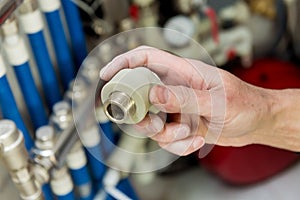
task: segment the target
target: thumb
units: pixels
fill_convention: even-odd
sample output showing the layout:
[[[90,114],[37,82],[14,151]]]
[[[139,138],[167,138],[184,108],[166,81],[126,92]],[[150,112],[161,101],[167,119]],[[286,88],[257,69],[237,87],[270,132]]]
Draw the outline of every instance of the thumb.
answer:
[[[196,114],[209,117],[211,113],[211,96],[209,90],[196,90],[188,87],[182,86],[167,86],[157,85],[152,87],[150,91],[149,98],[151,103],[155,106],[162,111],[169,113],[179,113],[192,114]]]

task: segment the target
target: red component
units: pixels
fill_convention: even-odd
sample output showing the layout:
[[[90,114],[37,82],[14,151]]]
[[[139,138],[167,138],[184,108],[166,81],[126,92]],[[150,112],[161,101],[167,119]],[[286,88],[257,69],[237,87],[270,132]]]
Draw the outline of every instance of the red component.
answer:
[[[232,184],[248,184],[258,182],[270,177],[282,171],[299,159],[299,155],[293,152],[261,145],[251,145],[239,148],[235,147],[227,147],[215,146],[213,150],[204,158],[200,160],[201,164],[216,174],[224,180]],[[276,60],[264,59],[255,62],[251,68],[247,69],[239,68],[233,71],[233,73],[242,79],[252,84],[263,87],[275,89],[294,88],[300,88],[300,69],[289,63]]]
[[[234,48],[231,48],[227,50],[226,55],[229,61],[234,59],[237,55],[237,54]]]
[[[211,24],[212,34],[213,39],[217,45],[218,43],[219,45],[219,33],[217,17],[215,10],[209,7],[205,7],[207,8],[204,8],[204,12],[205,14],[209,19]]]
[[[139,19],[139,10],[138,6],[133,4],[133,5],[130,6],[129,11],[131,18],[136,21]]]

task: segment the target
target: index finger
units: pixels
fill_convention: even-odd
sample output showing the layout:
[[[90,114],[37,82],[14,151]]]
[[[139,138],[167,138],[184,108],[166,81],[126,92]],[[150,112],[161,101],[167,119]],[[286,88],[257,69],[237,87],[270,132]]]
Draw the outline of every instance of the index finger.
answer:
[[[101,70],[100,74],[100,78],[106,81],[110,80],[117,72],[123,69],[128,68],[134,68],[144,66],[148,68],[152,71],[156,73],[161,77],[163,76],[167,76],[170,71],[175,71],[179,74],[182,75],[185,80],[189,80],[191,76],[190,75],[194,68],[190,62],[186,59],[173,55],[165,51],[161,50],[151,47],[146,46],[142,46],[120,55],[116,57]]]

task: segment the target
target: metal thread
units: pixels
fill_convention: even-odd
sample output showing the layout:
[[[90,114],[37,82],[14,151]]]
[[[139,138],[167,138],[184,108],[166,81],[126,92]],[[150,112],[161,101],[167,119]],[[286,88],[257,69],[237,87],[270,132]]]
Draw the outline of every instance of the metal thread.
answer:
[[[116,123],[122,123],[128,119],[133,117],[136,111],[136,109],[135,102],[126,94],[122,92],[116,91],[118,92],[113,92],[108,99],[104,104],[105,113],[110,120]]]

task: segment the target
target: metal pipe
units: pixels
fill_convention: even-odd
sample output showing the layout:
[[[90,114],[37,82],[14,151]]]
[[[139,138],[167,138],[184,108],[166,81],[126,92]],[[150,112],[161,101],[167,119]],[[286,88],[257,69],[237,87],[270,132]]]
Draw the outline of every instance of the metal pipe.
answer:
[[[67,90],[70,82],[71,82],[75,75],[75,70],[73,61],[72,57],[64,30],[61,18],[59,11],[61,5],[59,0],[38,0],[39,4],[42,11],[45,15],[54,47],[57,60],[59,68],[60,74],[64,88],[64,90]]]
[[[4,23],[7,18],[15,11],[22,2],[24,0],[1,0],[0,3],[0,25]]]
[[[73,134],[76,130],[74,125],[72,123],[72,125],[62,132],[61,132],[53,149],[53,150],[56,160],[55,168],[61,168],[65,163],[66,158],[68,153],[69,153],[73,146],[78,140],[78,138],[77,134]]]
[[[50,56],[47,47],[44,34],[44,24],[43,19],[36,0],[25,0],[19,9],[19,14],[20,12],[19,19],[20,23],[23,28],[24,32],[27,34],[38,69],[41,80],[49,111],[51,111],[54,104],[62,99],[62,95],[60,94],[60,90],[58,82]]]
[[[54,168],[58,169],[62,168],[65,164],[66,159],[68,154],[72,148],[74,144],[78,141],[78,135],[73,133],[76,130],[74,125],[72,124],[64,130],[59,133],[59,135],[55,135],[55,142],[50,142],[51,146],[51,148],[45,148],[46,143],[40,139],[37,138],[36,145],[37,148],[33,149],[34,159],[33,157],[34,162],[46,169],[48,171],[52,170]],[[43,147],[40,146],[42,143]]]
[[[28,154],[25,148],[24,144],[24,140],[23,136],[20,131],[18,131],[14,122],[9,120],[2,120],[0,123],[0,147],[1,157],[7,169],[8,169],[13,181],[18,189],[20,193],[21,198],[25,200],[42,200],[44,199],[42,194],[40,185],[38,184],[33,175],[32,170],[29,164],[28,159]]]

